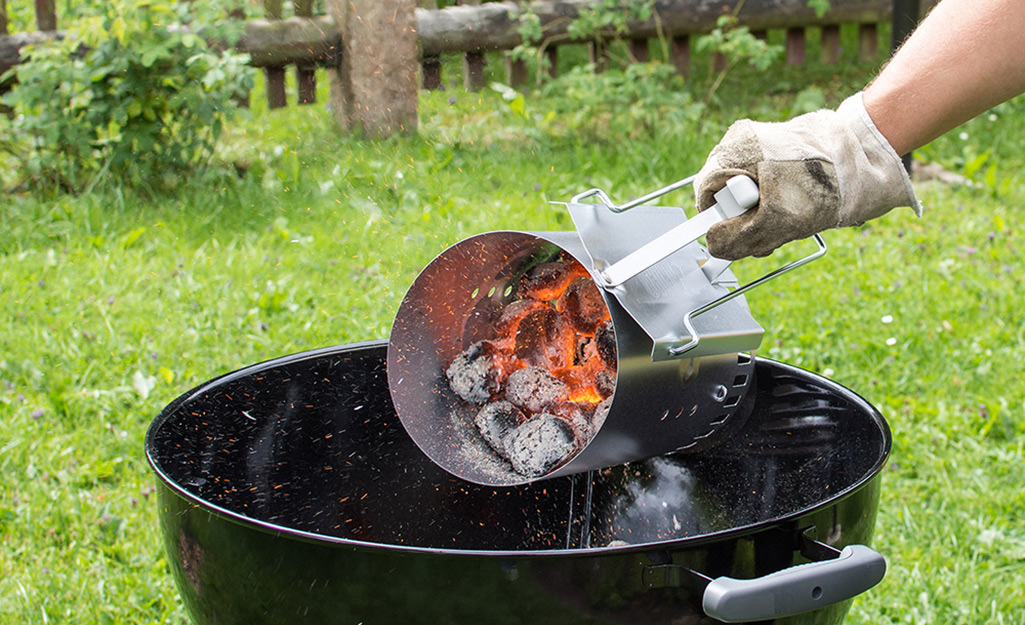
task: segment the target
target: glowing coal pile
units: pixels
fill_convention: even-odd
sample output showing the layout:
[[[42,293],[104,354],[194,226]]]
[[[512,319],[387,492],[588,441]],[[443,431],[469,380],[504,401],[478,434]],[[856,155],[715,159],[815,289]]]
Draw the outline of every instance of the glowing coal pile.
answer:
[[[616,341],[609,312],[600,292],[583,265],[565,253],[554,261],[541,263],[528,270],[515,286],[515,298],[500,311],[487,339],[476,342],[456,356],[445,370],[450,389],[462,400],[476,409],[474,424],[485,442],[519,474],[532,478],[546,474],[588,444],[607,416],[616,383]]]

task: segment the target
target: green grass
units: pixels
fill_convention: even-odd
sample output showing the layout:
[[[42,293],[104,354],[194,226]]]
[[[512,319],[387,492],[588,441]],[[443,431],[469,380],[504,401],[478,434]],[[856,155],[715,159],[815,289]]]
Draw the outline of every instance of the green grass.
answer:
[[[322,105],[267,112],[255,99],[252,119],[234,126],[219,157],[247,171],[184,181],[177,193],[144,200],[108,187],[88,196],[41,199],[8,192],[0,212],[0,623],[185,623],[159,541],[151,475],[141,449],[147,424],[167,402],[197,383],[254,362],[316,347],[386,337],[400,297],[420,268],[447,245],[476,232],[505,228],[571,229],[565,214],[551,204],[596,184],[625,199],[694,172],[731,120],[744,114],[772,120],[792,114],[799,91],[813,83],[829,103],[865,83],[874,67],[849,61],[842,68],[781,68],[768,77],[740,70],[723,87],[716,102],[696,113],[658,109],[672,122],[647,131],[616,121],[644,113],[584,102],[594,114],[574,120],[564,99],[526,94],[524,117],[490,89],[475,95],[456,88],[422,95],[420,134],[374,143],[338,135]],[[1025,315],[1020,295],[1023,250],[1021,175],[1025,153],[1014,139],[1025,132],[1025,102],[1017,100],[941,139],[920,154],[980,180],[976,189],[922,184],[925,218],[900,210],[863,228],[827,233],[829,255],[749,296],[752,310],[768,331],[760,354],[821,372],[856,390],[884,411],[894,431],[894,454],[885,474],[875,547],[887,556],[891,570],[880,586],[858,599],[848,623],[1022,623],[1025,619],[1025,459],[1025,383],[1022,379]],[[752,277],[783,261],[775,257],[739,265],[741,277]],[[709,79],[700,71],[689,83],[698,102]],[[684,102],[651,96],[652,107]]]

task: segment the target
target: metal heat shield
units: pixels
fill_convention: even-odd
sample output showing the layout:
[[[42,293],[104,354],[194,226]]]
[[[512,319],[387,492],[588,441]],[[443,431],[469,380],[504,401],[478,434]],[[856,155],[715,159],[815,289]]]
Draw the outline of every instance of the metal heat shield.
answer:
[[[684,316],[729,293],[738,281],[728,268],[711,277],[701,268],[711,261],[717,263],[698,242],[688,244],[623,284],[607,289],[652,340],[652,361],[673,360],[670,350],[686,344],[694,338],[686,327]],[[568,208],[585,249],[597,271],[610,266],[688,219],[683,210],[675,207],[638,206],[627,212],[612,212],[602,205],[589,203],[568,203]],[[693,319],[694,328],[700,336],[700,343],[686,354],[687,358],[752,351],[760,345],[765,330],[753,318],[743,296],[739,296]]]

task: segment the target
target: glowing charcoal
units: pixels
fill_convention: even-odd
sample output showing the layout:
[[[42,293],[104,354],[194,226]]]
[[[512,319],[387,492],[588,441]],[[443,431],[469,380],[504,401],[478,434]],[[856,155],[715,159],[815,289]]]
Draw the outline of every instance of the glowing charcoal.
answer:
[[[598,327],[595,334],[595,344],[597,353],[605,367],[616,372],[617,363],[616,342],[616,338],[611,319],[607,320]]]
[[[514,301],[504,308],[498,320],[493,327],[495,335],[502,339],[514,337],[521,322],[527,315],[535,311],[545,308],[545,304],[534,300],[527,299]]]
[[[586,275],[586,270],[577,262],[550,262],[540,264],[534,267],[524,276],[519,292],[523,297],[544,302],[549,302],[558,299],[572,281],[582,275]]]
[[[558,309],[563,313],[574,330],[585,335],[593,335],[599,325],[609,317],[609,312],[602,296],[594,282],[588,277],[580,277],[571,282],[558,301]]]
[[[476,304],[464,324],[463,341],[477,341],[453,360],[446,371],[451,389],[461,399],[473,405],[473,424],[491,449],[522,475],[532,478],[549,472],[590,441],[607,415],[616,383],[616,339],[604,297],[582,265],[574,260],[566,258],[532,267],[519,281],[514,301],[506,302],[490,297]]]
[[[553,309],[547,307],[529,313],[520,321],[515,337],[514,355],[522,362],[529,365],[555,369],[572,365],[576,352],[576,336],[564,317]]]

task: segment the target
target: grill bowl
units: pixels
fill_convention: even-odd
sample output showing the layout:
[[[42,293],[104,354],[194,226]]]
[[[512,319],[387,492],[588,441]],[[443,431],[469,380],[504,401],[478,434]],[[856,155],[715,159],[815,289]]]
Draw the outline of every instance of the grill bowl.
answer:
[[[856,394],[819,376],[779,363],[757,358],[755,406],[744,428],[724,444],[697,454],[662,456],[607,469],[506,488],[487,487],[463,481],[439,468],[417,448],[400,424],[390,400],[385,369],[387,344],[383,341],[323,349],[277,359],[222,376],[177,398],[152,421],[145,450],[156,475],[160,525],[171,569],[186,608],[196,624],[458,622],[555,624],[636,623],[707,623],[699,593],[672,571],[697,570],[709,576],[755,577],[805,562],[798,549],[801,535],[838,547],[870,543],[878,504],[880,473],[890,452],[890,430],[880,414]],[[851,602],[843,601],[776,622],[824,625],[841,621]]]

